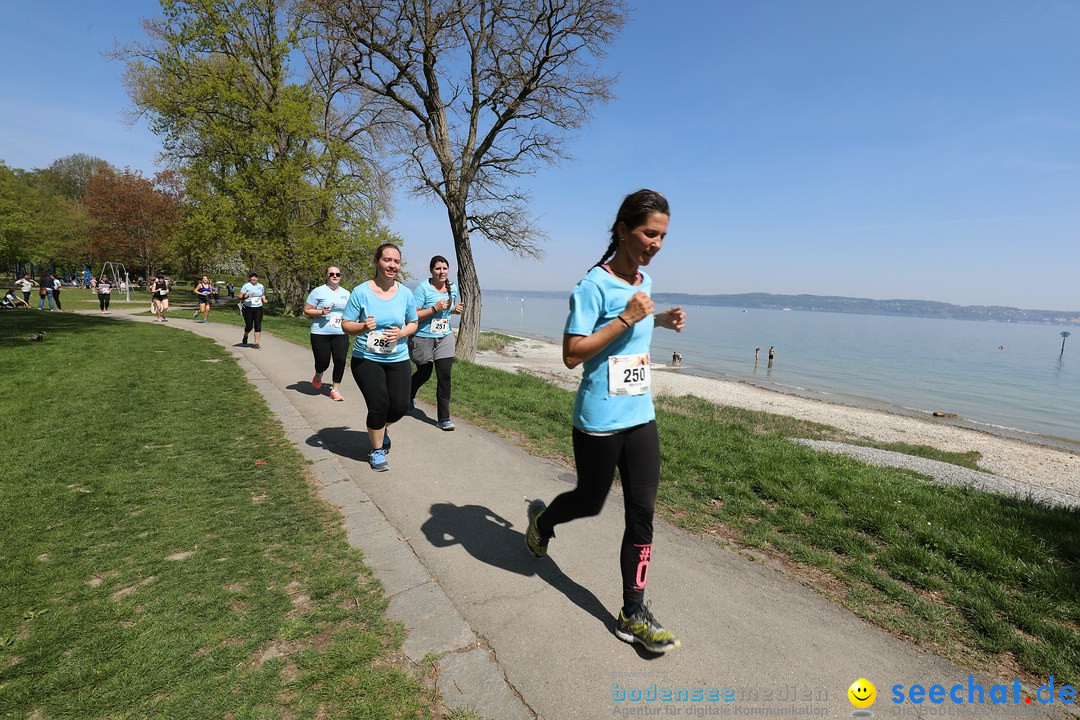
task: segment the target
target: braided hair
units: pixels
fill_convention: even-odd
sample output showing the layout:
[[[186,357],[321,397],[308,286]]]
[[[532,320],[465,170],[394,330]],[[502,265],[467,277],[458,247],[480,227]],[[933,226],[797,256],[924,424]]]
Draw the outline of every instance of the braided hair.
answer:
[[[618,227],[621,222],[629,229],[635,228],[642,224],[651,213],[658,213],[670,216],[669,204],[665,197],[656,191],[646,189],[642,189],[626,196],[619,209],[616,219],[611,228],[611,240],[605,253],[593,267],[601,266],[614,256],[617,250],[620,239],[618,233]]]

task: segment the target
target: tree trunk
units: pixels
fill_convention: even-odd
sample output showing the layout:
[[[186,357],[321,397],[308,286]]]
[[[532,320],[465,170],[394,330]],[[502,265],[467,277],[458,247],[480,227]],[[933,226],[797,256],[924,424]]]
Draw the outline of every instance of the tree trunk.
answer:
[[[482,305],[480,287],[472,255],[464,202],[447,203],[448,215],[456,253],[458,286],[461,301],[464,305],[456,343],[456,357],[468,361],[474,361],[480,328]]]

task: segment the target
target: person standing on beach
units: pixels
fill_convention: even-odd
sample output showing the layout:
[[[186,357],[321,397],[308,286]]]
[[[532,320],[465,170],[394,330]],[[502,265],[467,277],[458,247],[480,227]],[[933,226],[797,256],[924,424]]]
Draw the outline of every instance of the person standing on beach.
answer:
[[[248,345],[249,334],[254,330],[254,341],[253,348],[261,350],[260,338],[266,293],[265,287],[259,282],[259,278],[256,272],[252,271],[249,275],[249,282],[244,284],[241,289],[240,296],[242,303],[241,311],[245,322],[242,345]]]
[[[660,451],[650,384],[650,345],[654,325],[682,332],[686,315],[678,306],[656,314],[651,297],[652,279],[639,268],[647,266],[662,247],[668,228],[670,212],[666,198],[653,190],[640,190],[625,197],[611,230],[611,241],[603,257],[574,288],[563,339],[563,360],[568,369],[584,364],[583,377],[574,404],[572,434],[578,487],[557,497],[548,508],[539,498],[529,504],[526,544],[535,557],[544,557],[557,525],[600,513],[618,468],[623,491],[626,524],[620,551],[623,602],[614,634],[623,641],[640,644],[650,652],[662,653],[680,646],[679,640],[659,623],[643,600],[652,551],[653,520],[660,476]]]
[[[449,265],[447,259],[436,254],[429,263],[431,278],[417,286],[414,292],[419,323],[419,329],[410,341],[411,357],[417,368],[411,379],[410,409],[421,386],[429,380],[434,367],[437,378],[437,425],[443,431],[453,431],[455,427],[450,417],[451,373],[456,350],[455,339],[450,326],[450,315],[462,313],[463,305],[459,300],[458,291],[449,281]]]
[[[333,361],[332,387],[329,394],[332,400],[339,402],[345,400],[339,389],[344,375],[348,351],[348,337],[342,328],[343,313],[350,298],[349,290],[340,286],[342,275],[340,267],[332,265],[326,269],[326,283],[312,290],[306,299],[304,312],[312,321],[310,332],[310,342],[314,357],[315,373],[311,382],[313,389],[321,390],[323,373]]]
[[[390,451],[390,439],[387,432],[388,425],[400,420],[408,410],[411,367],[406,339],[416,331],[418,323],[414,297],[411,291],[397,280],[401,263],[400,251],[395,244],[387,243],[378,247],[375,254],[375,278],[359,285],[352,291],[343,315],[343,330],[350,335],[358,335],[353,346],[351,370],[367,404],[366,426],[371,448],[369,462],[373,470],[382,472],[390,469],[385,456]]]

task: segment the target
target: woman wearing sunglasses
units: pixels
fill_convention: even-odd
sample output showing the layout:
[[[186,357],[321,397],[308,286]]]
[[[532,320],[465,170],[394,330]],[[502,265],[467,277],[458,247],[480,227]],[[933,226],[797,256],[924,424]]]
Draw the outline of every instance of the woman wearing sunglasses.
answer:
[[[326,283],[312,290],[306,299],[304,313],[312,319],[310,341],[314,356],[315,372],[311,382],[313,388],[319,390],[322,386],[322,376],[333,360],[332,386],[329,395],[333,401],[344,401],[339,387],[345,372],[348,348],[348,337],[342,328],[342,316],[350,295],[349,291],[340,285],[343,272],[336,266],[328,266],[326,273]]]

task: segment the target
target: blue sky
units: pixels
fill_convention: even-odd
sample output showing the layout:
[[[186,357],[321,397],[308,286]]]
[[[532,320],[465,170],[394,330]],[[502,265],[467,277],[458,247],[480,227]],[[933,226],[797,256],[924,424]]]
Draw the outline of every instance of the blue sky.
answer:
[[[523,179],[549,239],[544,261],[523,260],[474,237],[481,286],[501,289],[568,290],[606,247],[607,231],[622,195],[642,186],[664,191],[673,205],[669,237],[651,269],[657,291],[809,293],[1080,310],[1080,3],[1069,0],[951,0],[939,3],[849,0],[736,0],[640,2],[603,65],[619,75],[615,97],[569,145],[574,160]],[[142,123],[128,127],[122,65],[100,56],[114,44],[143,38],[139,20],[158,13],[154,0],[123,0],[109,4],[46,1],[0,4],[0,158],[12,167],[39,168],[69,153],[84,152],[152,174],[159,144]],[[432,253],[454,256],[444,210],[401,194],[391,226],[405,239],[404,254],[414,273],[422,274]]]

